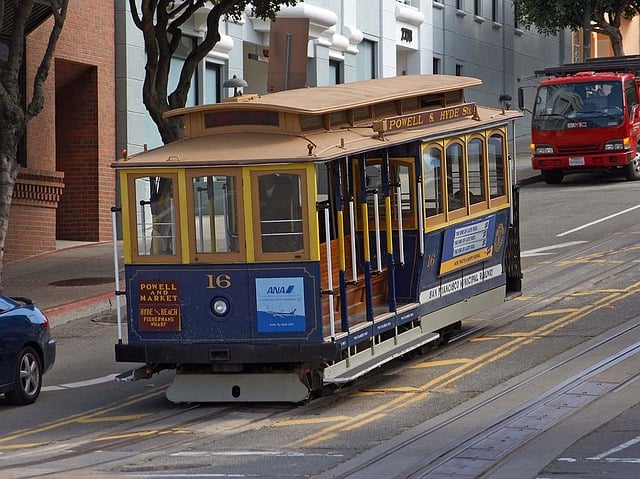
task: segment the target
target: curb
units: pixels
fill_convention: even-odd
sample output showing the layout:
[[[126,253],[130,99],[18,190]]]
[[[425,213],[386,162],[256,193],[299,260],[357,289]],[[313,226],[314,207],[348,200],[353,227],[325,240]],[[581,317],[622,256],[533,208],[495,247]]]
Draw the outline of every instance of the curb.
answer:
[[[524,186],[543,181],[543,179],[541,175],[535,175],[530,177],[528,177],[520,180],[516,183],[520,186]]]
[[[51,327],[56,327],[74,320],[89,317],[94,315],[116,310],[116,300],[114,292],[109,292],[96,295],[80,300],[74,301],[51,307],[43,310],[50,322]]]

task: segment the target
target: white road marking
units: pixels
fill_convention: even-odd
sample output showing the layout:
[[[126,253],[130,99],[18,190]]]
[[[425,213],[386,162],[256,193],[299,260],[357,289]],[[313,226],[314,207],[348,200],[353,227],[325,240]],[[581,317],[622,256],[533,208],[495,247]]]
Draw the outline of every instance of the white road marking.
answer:
[[[626,442],[608,450],[601,454],[591,457],[586,458],[592,460],[600,460],[602,459],[611,460],[606,457],[621,451],[640,442],[640,436],[632,439]],[[624,459],[625,462],[630,459]],[[638,458],[633,460],[638,461]]]
[[[594,221],[583,225],[568,231],[564,232],[555,236],[561,237],[575,232],[586,228],[615,217],[629,212],[634,210],[640,207],[640,205],[635,205],[637,206],[632,207]]]
[[[78,382],[69,383],[58,385],[46,386],[42,387],[41,391],[56,391],[68,389],[73,389],[85,387],[104,383],[112,381],[115,381],[117,374],[111,374],[100,378],[96,378]]]
[[[571,242],[563,243],[534,249],[521,252],[521,257],[528,257],[555,254],[547,251],[563,248],[580,244],[586,243],[588,241],[573,241]]]

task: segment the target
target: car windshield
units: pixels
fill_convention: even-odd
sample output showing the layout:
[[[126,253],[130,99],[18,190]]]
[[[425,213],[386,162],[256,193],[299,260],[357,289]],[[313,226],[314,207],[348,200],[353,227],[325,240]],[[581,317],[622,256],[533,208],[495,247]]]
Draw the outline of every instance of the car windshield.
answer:
[[[538,130],[561,130],[581,128],[595,128],[620,125],[624,118],[624,106],[621,82],[609,81],[593,82],[568,83],[548,85],[539,88],[535,101],[533,115],[533,127]]]
[[[13,308],[14,308],[14,304],[10,302],[7,298],[3,297],[0,296],[0,313],[4,312]]]

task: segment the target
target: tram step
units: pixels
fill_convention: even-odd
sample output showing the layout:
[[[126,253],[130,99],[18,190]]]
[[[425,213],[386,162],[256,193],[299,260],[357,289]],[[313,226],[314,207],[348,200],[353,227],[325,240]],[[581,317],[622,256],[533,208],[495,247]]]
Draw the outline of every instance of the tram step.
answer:
[[[435,341],[441,337],[438,333],[422,333],[420,328],[415,328],[381,342],[373,347],[362,351],[339,362],[325,369],[324,383],[346,383],[351,381],[396,358],[425,344]]]

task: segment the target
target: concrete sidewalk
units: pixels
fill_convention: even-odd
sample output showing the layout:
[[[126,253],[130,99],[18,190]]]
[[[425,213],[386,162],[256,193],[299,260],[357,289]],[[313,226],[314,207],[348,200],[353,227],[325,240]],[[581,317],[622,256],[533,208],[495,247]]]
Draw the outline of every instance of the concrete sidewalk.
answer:
[[[77,319],[116,310],[114,249],[112,242],[90,243],[60,242],[56,250],[4,265],[2,281],[5,295],[31,298],[47,315],[53,327]],[[122,249],[118,243],[118,256],[121,284],[123,279]]]

